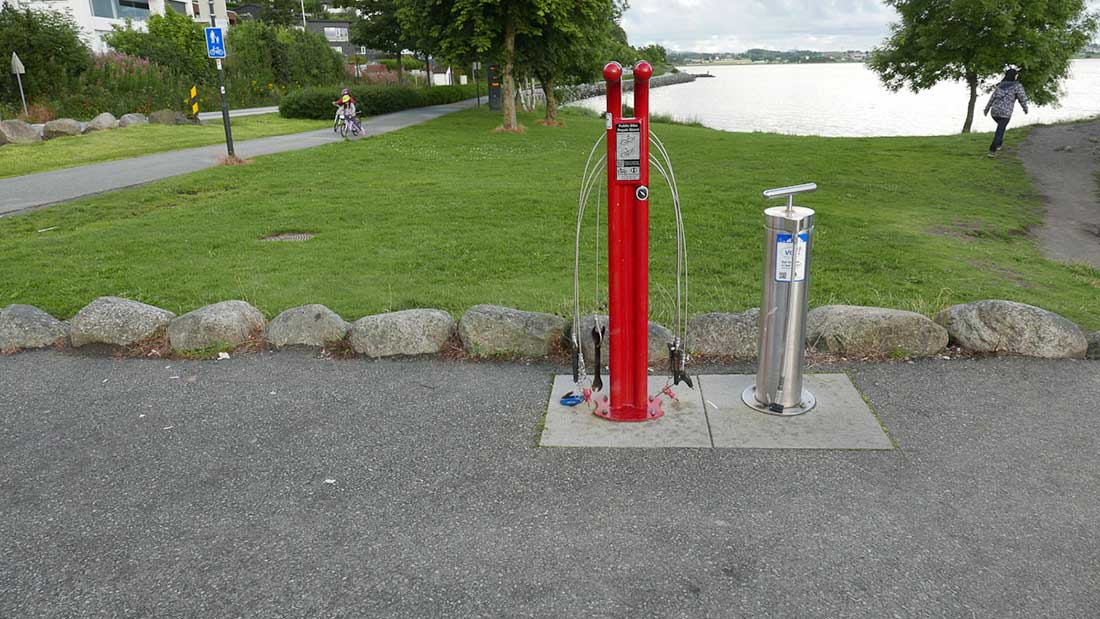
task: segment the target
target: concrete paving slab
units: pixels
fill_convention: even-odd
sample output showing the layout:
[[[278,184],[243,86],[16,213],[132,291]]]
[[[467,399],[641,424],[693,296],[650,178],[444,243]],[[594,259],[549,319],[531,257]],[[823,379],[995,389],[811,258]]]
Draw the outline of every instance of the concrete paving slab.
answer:
[[[539,445],[545,447],[687,448],[693,447],[708,448],[712,447],[704,406],[698,390],[692,390],[683,385],[673,388],[679,399],[664,402],[665,415],[657,420],[641,422],[612,422],[592,414],[592,410],[586,403],[572,408],[560,404],[560,398],[573,388],[572,375],[559,375],[555,379]],[[653,394],[668,382],[668,376],[650,376],[648,386]],[[604,390],[611,389],[609,380]]]
[[[714,446],[720,448],[825,449],[855,449],[888,450],[895,448],[891,440],[846,374],[807,374],[803,384],[817,399],[816,407],[804,415],[793,417],[771,416],[751,410],[741,399],[742,392],[755,381],[753,375],[707,375],[699,377],[699,384],[704,398]]]

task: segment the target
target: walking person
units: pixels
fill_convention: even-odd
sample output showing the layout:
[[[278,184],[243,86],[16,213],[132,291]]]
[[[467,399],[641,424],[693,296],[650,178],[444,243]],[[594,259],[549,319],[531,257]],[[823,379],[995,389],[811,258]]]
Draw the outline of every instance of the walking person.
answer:
[[[1018,100],[1025,114],[1029,113],[1028,100],[1024,87],[1019,82],[1019,70],[1014,67],[1009,67],[1006,71],[1004,79],[994,90],[984,111],[987,116],[992,112],[992,117],[997,126],[994,138],[991,144],[988,156],[992,159],[1002,147],[1004,135]]]

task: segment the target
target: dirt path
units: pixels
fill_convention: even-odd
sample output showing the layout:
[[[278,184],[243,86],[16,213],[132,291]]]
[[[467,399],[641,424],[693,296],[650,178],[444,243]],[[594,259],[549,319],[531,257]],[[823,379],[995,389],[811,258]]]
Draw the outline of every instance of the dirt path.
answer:
[[[1043,226],[1034,233],[1046,257],[1063,262],[1085,263],[1100,269],[1100,120],[1086,123],[1036,127],[1021,146],[1020,156],[1037,189],[1046,197],[1047,209]]]

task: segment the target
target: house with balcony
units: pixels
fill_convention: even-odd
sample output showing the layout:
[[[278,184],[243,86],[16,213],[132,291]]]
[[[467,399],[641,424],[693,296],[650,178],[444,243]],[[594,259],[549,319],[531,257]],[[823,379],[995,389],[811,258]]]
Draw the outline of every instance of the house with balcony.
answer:
[[[199,3],[207,0],[197,2],[174,0],[0,0],[0,4],[9,5],[19,9],[29,8],[69,12],[83,32],[85,40],[93,51],[100,54],[109,50],[102,37],[111,31],[114,25],[122,26],[130,19],[136,28],[143,29],[145,20],[152,14],[163,14],[170,9],[193,19],[207,21],[199,15],[209,11],[200,11]],[[224,0],[216,3],[215,11],[219,16],[219,24],[227,25],[234,22],[235,16],[224,9]]]
[[[341,53],[345,58],[353,55],[365,53],[365,49],[350,42],[350,35],[351,21],[342,19],[306,19],[306,30],[323,35],[332,49]]]

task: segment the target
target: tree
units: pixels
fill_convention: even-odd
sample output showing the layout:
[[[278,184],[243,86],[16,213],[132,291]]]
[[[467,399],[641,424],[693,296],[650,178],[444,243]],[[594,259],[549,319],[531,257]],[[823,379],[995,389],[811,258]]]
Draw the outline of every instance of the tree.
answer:
[[[299,0],[258,0],[258,4],[262,7],[259,18],[263,21],[273,24],[288,26],[301,25],[302,21],[301,6]],[[310,7],[311,3],[306,2],[307,8]]]
[[[498,56],[502,61],[502,129],[509,131],[518,131],[515,102],[516,90],[514,77],[517,57],[516,37],[541,36],[549,15],[554,13],[557,5],[569,0],[402,0],[398,0],[398,18],[406,31],[416,42],[419,50],[456,61],[466,61],[485,55]]]
[[[77,78],[92,65],[91,53],[80,39],[80,28],[69,14],[56,11],[42,10],[18,10],[7,4],[0,8],[0,62],[6,77],[0,79],[0,99],[15,103],[20,100],[16,80],[10,75],[9,64],[13,51],[18,54],[26,68],[26,74],[21,76],[25,94],[29,97],[47,96],[60,97],[73,86]]]
[[[899,12],[900,21],[892,26],[892,35],[872,53],[869,64],[889,89],[896,91],[907,86],[916,93],[944,80],[963,80],[969,88],[969,99],[963,133],[971,132],[978,92],[983,83],[1001,74],[1006,65],[1014,64],[1022,68],[1020,79],[1035,104],[1046,104],[1058,100],[1060,84],[1068,75],[1070,61],[1091,39],[1097,28],[1097,17],[1087,12],[1084,0],[883,0]]]
[[[404,82],[403,51],[411,48],[411,42],[397,17],[398,5],[397,0],[337,0],[336,6],[355,9],[360,18],[352,24],[350,40],[354,44],[394,54],[396,61],[399,82]]]
[[[610,29],[616,25],[616,3],[611,0],[571,0],[554,4],[553,11],[547,14],[541,31],[517,37],[518,63],[539,81],[546,99],[545,124],[556,125],[558,104],[554,90],[560,80],[591,81],[608,58],[607,53],[614,43]]]
[[[667,64],[667,51],[663,46],[656,44],[651,44],[637,50],[639,56],[647,61],[653,66]]]

